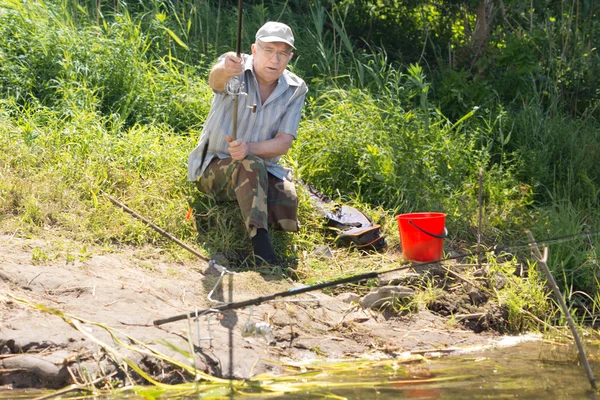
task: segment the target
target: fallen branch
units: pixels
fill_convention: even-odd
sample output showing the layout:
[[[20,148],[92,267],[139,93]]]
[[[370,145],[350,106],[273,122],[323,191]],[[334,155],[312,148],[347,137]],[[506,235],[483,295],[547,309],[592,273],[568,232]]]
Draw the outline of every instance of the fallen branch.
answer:
[[[548,248],[544,247],[544,255],[541,254],[531,232],[527,231],[530,240],[530,244],[533,254],[541,268],[546,275],[550,287],[551,287],[555,297],[564,315],[568,325],[572,332],[577,347],[580,360],[586,371],[589,382],[594,390],[598,390],[597,386],[591,367],[589,363],[581,340],[577,331],[571,315],[559,289],[554,279],[546,262],[548,253]]]
[[[474,320],[479,319],[485,316],[487,314],[483,313],[475,313],[471,314],[455,315],[454,314],[454,318],[460,321],[465,320]]]

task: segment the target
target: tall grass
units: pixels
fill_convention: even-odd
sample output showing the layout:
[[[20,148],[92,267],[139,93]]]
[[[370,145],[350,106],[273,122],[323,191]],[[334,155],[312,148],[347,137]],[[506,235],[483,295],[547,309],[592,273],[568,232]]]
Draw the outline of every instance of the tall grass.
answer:
[[[210,93],[203,89],[206,66],[201,64],[197,67],[182,64],[167,57],[153,59],[148,57],[148,51],[155,43],[154,39],[141,30],[140,21],[134,19],[127,13],[117,16],[111,24],[98,27],[91,25],[75,26],[70,16],[51,3],[43,6],[19,2],[0,16],[2,21],[0,45],[5,55],[0,69],[0,90],[4,96],[14,98],[21,104],[34,101],[55,109],[61,109],[67,116],[72,106],[92,108],[119,124],[127,126],[142,123],[167,123],[176,130],[197,128],[205,118],[210,101]]]
[[[71,108],[72,118],[61,118],[62,114],[41,106],[28,108],[5,102],[0,106],[3,115],[15,114],[12,120],[5,120],[0,129],[2,135],[0,163],[3,177],[0,189],[0,208],[5,229],[18,218],[18,227],[34,233],[45,227],[54,227],[82,240],[109,242],[113,240],[137,243],[153,240],[145,227],[118,213],[101,196],[104,191],[119,196],[144,213],[152,212],[158,222],[188,237],[192,231],[177,214],[185,213],[185,203],[191,191],[181,174],[181,163],[173,163],[174,158],[184,160],[188,144],[186,138],[173,134],[173,130],[162,127],[138,126],[113,134],[104,127],[105,118],[93,111]],[[179,210],[169,209],[176,203],[183,204]]]
[[[298,162],[300,175],[332,195],[337,194],[364,203],[377,204],[394,213],[425,211],[442,211],[449,214],[448,222],[453,231],[464,238],[473,232],[477,213],[477,181],[479,168],[486,170],[486,217],[488,230],[504,231],[515,229],[528,218],[524,208],[531,200],[530,192],[521,190],[509,164],[494,164],[486,148],[480,148],[481,137],[476,132],[485,129],[475,110],[454,124],[433,108],[403,110],[399,101],[391,97],[373,98],[368,92],[356,89],[351,91],[339,89],[322,95],[309,104],[310,113],[302,125],[302,139],[293,147],[293,156]]]

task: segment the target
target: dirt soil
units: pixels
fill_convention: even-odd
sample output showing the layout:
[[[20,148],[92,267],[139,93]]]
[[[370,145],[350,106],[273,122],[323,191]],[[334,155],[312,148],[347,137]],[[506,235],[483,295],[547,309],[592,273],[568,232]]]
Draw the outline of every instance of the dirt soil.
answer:
[[[135,349],[156,350],[187,365],[192,361],[183,354],[194,345],[196,367],[209,374],[222,377],[248,378],[264,372],[282,373],[285,364],[318,360],[345,359],[369,357],[393,357],[408,352],[419,353],[488,343],[498,335],[489,331],[478,333],[462,324],[448,324],[449,318],[425,310],[405,316],[387,315],[317,292],[249,308],[156,326],[153,321],[209,307],[218,303],[209,301],[208,294],[214,289],[211,299],[241,301],[290,289],[295,285],[285,280],[249,272],[227,275],[217,287],[218,275],[202,275],[207,263],[190,260],[170,263],[158,248],[124,249],[117,253],[51,259],[45,256],[46,242],[0,235],[0,389],[21,388],[58,388],[73,383],[89,382],[112,373],[115,378],[148,384],[131,368],[122,368],[128,359],[155,380],[176,383],[191,379],[181,368]],[[268,323],[272,330],[264,335],[242,335],[242,329],[248,322]]]

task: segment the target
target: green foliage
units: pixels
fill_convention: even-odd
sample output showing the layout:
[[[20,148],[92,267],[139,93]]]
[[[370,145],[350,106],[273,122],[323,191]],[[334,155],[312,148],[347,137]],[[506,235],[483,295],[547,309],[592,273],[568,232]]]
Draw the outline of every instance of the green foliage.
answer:
[[[153,60],[147,58],[147,50],[154,44],[153,39],[141,31],[139,23],[126,14],[116,17],[112,25],[78,27],[56,6],[49,4],[45,8],[24,2],[18,10],[8,10],[0,15],[0,46],[3,50],[0,66],[0,90],[4,96],[14,97],[20,104],[35,101],[61,111],[68,117],[73,107],[91,108],[110,118],[113,124],[131,126],[137,123],[167,123],[177,130],[189,129],[201,124],[206,116],[210,102],[210,93],[205,90],[206,86],[202,80],[203,70],[180,64],[168,58]]]
[[[186,201],[191,188],[187,185],[181,172],[183,161],[173,162],[173,160],[185,160],[189,141],[163,126],[136,126],[113,135],[105,127],[109,123],[94,111],[72,108],[73,118],[63,118],[62,110],[54,111],[41,106],[21,107],[6,101],[0,107],[0,114],[13,116],[9,123],[1,124],[0,163],[3,184],[0,188],[0,207],[3,221],[14,215],[20,217],[22,230],[35,231],[42,227],[55,226],[80,237],[108,242],[113,240],[138,243],[158,238],[140,223],[136,223],[121,213],[115,213],[114,207],[101,196],[104,191],[131,202],[131,206],[146,214],[150,209],[157,217],[156,222],[185,236],[189,236],[193,230],[184,223],[185,205],[174,206]],[[164,202],[164,195],[171,200]]]
[[[534,265],[529,265],[527,277],[521,278],[516,276],[515,271],[518,265],[516,257],[506,262],[497,263],[495,258],[491,257],[490,271],[493,275],[502,274],[506,279],[506,286],[501,290],[496,292],[500,304],[506,307],[508,313],[507,320],[507,329],[511,332],[516,333],[539,330],[541,323],[551,323],[555,310],[552,309],[548,301],[549,293],[544,284],[544,279]]]
[[[313,113],[302,123],[302,140],[296,143],[292,153],[299,166],[298,172],[302,177],[333,196],[337,191],[343,197],[356,199],[360,202],[380,205],[397,213],[417,211],[441,211],[449,213],[449,226],[463,230],[471,226],[477,207],[477,184],[479,169],[483,168],[490,183],[486,188],[486,214],[490,228],[501,229],[512,228],[521,221],[522,207],[530,203],[530,193],[522,192],[510,169],[494,164],[487,148],[478,149],[480,137],[474,133],[483,128],[473,118],[477,111],[471,112],[454,125],[438,112],[429,108],[426,96],[425,84],[412,75],[412,82],[406,84],[415,88],[409,96],[416,98],[419,107],[412,111],[404,111],[393,98],[375,99],[366,92],[358,90],[349,91],[335,90],[310,101],[308,109]]]
[[[564,199],[589,212],[598,206],[600,181],[600,154],[598,150],[599,131],[597,122],[589,116],[577,120],[562,116],[556,110],[544,111],[540,103],[532,102],[529,106],[506,115],[502,123],[505,137],[510,135],[510,139],[501,150],[505,153],[519,154],[524,162],[520,169],[520,173],[522,180],[536,186],[535,191],[539,202],[546,203]]]
[[[597,249],[600,243],[597,236],[589,236],[573,241],[568,241],[552,245],[549,249],[548,264],[563,293],[573,292],[575,290],[581,290],[586,293],[594,294],[599,292],[597,283],[600,276],[598,266]],[[592,230],[592,226],[597,226],[597,221],[591,220],[589,214],[576,207],[568,201],[561,200],[543,210],[538,220],[545,222],[537,226],[535,230],[538,237],[558,237],[567,236],[575,232],[588,232]]]

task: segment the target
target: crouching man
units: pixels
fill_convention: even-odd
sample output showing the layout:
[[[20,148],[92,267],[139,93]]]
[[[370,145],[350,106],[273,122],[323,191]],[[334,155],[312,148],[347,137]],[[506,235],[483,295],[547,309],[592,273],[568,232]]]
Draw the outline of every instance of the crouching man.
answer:
[[[286,68],[293,55],[294,37],[290,27],[280,22],[268,22],[256,32],[255,43],[251,45],[252,55],[243,54],[238,58],[234,52],[224,53],[210,71],[209,84],[214,92],[213,102],[198,145],[190,154],[188,160],[188,180],[196,183],[198,189],[220,201],[237,201],[253,246],[255,256],[266,263],[273,264],[277,262],[268,231],[269,226],[292,232],[298,231],[297,209],[298,201],[294,185],[291,181],[291,171],[283,167],[279,162],[281,156],[287,153],[296,137],[307,90],[305,82]],[[227,82],[238,76],[247,95],[239,96],[238,105],[237,138],[232,140],[233,96],[229,95],[226,89]]]

